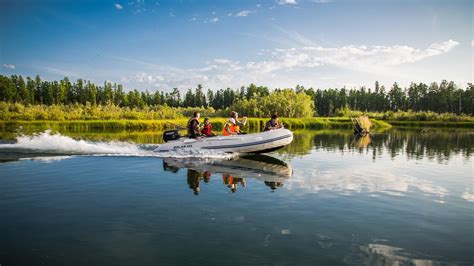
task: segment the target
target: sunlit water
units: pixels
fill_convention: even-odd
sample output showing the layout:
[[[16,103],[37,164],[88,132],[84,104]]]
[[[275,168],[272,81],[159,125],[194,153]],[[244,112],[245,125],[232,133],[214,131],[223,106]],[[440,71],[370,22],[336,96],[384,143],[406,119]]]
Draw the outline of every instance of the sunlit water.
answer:
[[[159,133],[124,132],[108,134],[71,133],[57,134],[46,132],[32,136],[20,136],[4,133],[0,151],[0,252],[0,265],[157,265],[176,264],[199,265],[327,265],[350,264],[385,265],[472,265],[474,245],[473,133],[468,131],[448,131],[392,130],[360,139],[354,138],[350,132],[326,131],[296,131],[294,142],[288,147],[265,156],[233,156],[225,154],[200,152],[157,154],[152,151],[159,139]],[[141,144],[124,142],[128,138]]]

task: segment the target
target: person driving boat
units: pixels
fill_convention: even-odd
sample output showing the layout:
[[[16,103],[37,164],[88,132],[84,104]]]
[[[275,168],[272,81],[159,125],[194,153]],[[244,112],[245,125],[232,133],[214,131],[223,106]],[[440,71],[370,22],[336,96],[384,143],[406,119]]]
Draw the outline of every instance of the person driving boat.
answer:
[[[271,120],[268,121],[265,126],[263,131],[268,131],[281,128],[283,127],[282,123],[279,123],[278,120],[278,116],[275,114],[274,113],[271,117]]]
[[[193,117],[190,119],[189,120],[187,124],[187,129],[188,137],[191,138],[195,138],[201,135],[200,131],[199,130],[199,123],[200,113],[198,112],[194,112]]]

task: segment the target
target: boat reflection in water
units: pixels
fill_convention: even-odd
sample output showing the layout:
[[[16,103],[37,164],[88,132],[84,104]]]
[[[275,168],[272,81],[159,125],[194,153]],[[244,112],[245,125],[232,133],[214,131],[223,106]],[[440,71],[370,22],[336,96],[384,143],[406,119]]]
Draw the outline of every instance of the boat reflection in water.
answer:
[[[223,183],[232,193],[236,192],[239,187],[246,187],[247,183],[246,178],[253,178],[264,182],[272,191],[283,186],[284,181],[291,177],[293,170],[289,164],[278,159],[267,155],[245,155],[228,160],[204,160],[176,158],[164,158],[163,165],[164,170],[176,173],[182,168],[187,168],[187,181],[189,188],[193,190],[195,195],[198,195],[200,191],[200,182],[203,181],[206,183],[210,182],[211,175],[219,174],[222,178]]]

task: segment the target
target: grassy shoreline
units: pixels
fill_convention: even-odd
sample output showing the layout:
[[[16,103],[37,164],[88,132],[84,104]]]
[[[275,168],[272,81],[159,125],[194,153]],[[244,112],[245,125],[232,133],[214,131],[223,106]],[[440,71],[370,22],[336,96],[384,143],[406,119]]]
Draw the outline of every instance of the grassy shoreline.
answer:
[[[474,122],[468,121],[461,121],[457,122],[447,121],[398,121],[388,120],[386,122],[395,127],[400,127],[421,128],[440,128],[438,127],[445,128],[474,128]]]
[[[23,121],[0,121],[0,130],[12,132],[20,128],[26,129],[30,128],[43,129],[78,131],[121,130],[156,130],[160,131],[174,128],[173,124],[184,126],[188,119],[169,119],[167,120],[80,120],[58,121],[45,120]],[[348,117],[314,117],[312,118],[280,118],[288,129],[352,129],[352,123]],[[474,128],[474,122],[425,121],[388,121],[371,119],[374,125],[373,130],[380,130],[387,129],[391,127],[408,127],[423,128],[427,127],[460,128]],[[269,119],[259,118],[249,118],[248,123],[244,130],[255,131],[259,131]],[[215,117],[210,119],[213,124],[213,130],[219,132],[227,119],[220,117]]]
[[[76,130],[162,130],[174,128],[173,124],[185,126],[188,119],[170,119],[168,120],[81,120],[59,121],[40,120],[30,121],[0,121],[0,130],[7,131],[17,130],[20,127],[25,128],[32,127],[57,130],[61,129]],[[280,118],[288,129],[352,129],[352,123],[348,117],[325,117],[323,118]],[[244,130],[259,131],[269,119],[260,118],[249,118],[248,123]],[[211,118],[214,131],[220,131],[227,118]],[[389,128],[391,124],[378,120],[372,120],[374,124],[375,129]]]

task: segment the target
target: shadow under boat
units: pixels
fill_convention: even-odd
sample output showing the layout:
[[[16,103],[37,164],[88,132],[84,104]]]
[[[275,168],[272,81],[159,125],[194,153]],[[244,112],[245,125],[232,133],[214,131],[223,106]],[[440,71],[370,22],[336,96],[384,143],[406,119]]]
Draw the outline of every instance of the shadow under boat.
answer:
[[[165,171],[176,172],[181,168],[191,169],[195,171],[225,174],[242,177],[254,178],[266,182],[277,182],[282,183],[290,178],[293,172],[291,165],[274,157],[266,155],[257,154],[255,155],[245,155],[235,158],[227,160],[201,160],[197,159],[169,158],[163,159],[163,167]]]

